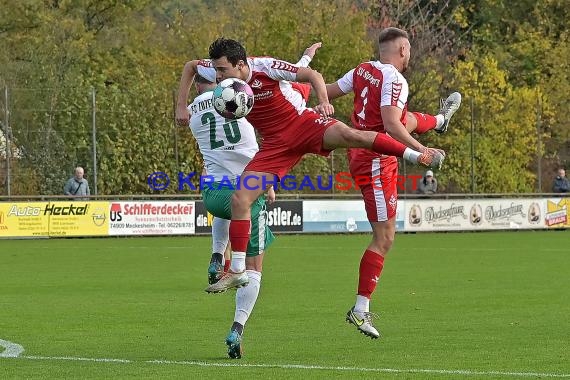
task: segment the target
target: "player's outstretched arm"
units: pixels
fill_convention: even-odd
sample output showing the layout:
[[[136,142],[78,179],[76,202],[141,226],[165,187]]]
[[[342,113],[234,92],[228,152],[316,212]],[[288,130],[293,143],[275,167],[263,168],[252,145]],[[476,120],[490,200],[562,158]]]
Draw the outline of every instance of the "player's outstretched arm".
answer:
[[[197,68],[199,60],[193,60],[187,62],[184,67],[180,81],[177,102],[175,118],[176,118],[176,123],[180,126],[188,126],[189,120],[189,113],[187,109],[188,95],[194,79],[194,77],[197,72]]]
[[[321,47],[322,47],[322,42],[317,42],[310,46],[305,50],[303,54],[304,56],[308,56],[312,59],[315,55],[317,50]]]
[[[312,45],[305,50],[301,58],[296,64],[297,66],[304,67],[308,67],[313,58],[316,53],[317,50],[321,47],[322,43],[319,42]]]
[[[319,42],[308,47],[304,52],[301,58],[296,64],[296,66],[303,67],[309,67],[309,65],[317,51],[322,45],[322,44],[323,43]],[[300,91],[305,101],[308,101],[309,96],[310,92],[314,92],[311,87],[308,87],[308,91],[305,95],[304,93]]]

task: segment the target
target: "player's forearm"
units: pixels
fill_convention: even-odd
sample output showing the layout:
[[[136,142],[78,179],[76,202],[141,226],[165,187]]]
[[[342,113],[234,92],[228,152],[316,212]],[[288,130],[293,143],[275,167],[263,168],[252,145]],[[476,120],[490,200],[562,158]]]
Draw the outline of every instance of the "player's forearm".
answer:
[[[327,94],[329,101],[331,101],[339,97],[346,95],[340,88],[338,84],[337,83],[334,83],[330,84],[326,84]]]
[[[177,103],[177,107],[186,107],[187,105],[189,91],[194,79],[196,72],[196,66],[198,61],[190,61],[185,64],[181,78],[179,87]]]
[[[307,82],[311,83],[314,92],[320,104],[329,102],[327,94],[326,84],[321,74],[318,72],[309,68],[299,68],[296,76],[295,80],[299,82]]]
[[[309,55],[304,54],[296,64],[297,66],[304,67],[308,67],[312,59]]]
[[[384,127],[386,131],[391,137],[405,145],[415,150],[422,152],[425,148],[423,145],[410,135],[403,124],[399,121],[396,122],[384,123]]]
[[[318,100],[319,104],[328,103],[329,101],[326,84],[322,76],[319,72],[313,70],[310,76],[309,80],[314,90],[316,96]]]

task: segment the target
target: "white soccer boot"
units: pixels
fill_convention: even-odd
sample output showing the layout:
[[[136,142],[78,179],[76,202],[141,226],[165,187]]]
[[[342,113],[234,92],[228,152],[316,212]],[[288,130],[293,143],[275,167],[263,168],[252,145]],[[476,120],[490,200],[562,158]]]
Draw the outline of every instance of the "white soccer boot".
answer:
[[[459,108],[460,107],[462,98],[460,92],[454,92],[449,95],[445,101],[441,98],[440,105],[440,109],[438,113],[444,117],[444,120],[443,124],[433,129],[438,133],[444,133],[447,131],[450,119]]]
[[[359,331],[363,334],[373,339],[376,339],[380,337],[380,334],[377,329],[373,326],[372,321],[374,318],[378,318],[377,314],[369,312],[356,312],[353,307],[346,313],[346,321],[356,326]]]

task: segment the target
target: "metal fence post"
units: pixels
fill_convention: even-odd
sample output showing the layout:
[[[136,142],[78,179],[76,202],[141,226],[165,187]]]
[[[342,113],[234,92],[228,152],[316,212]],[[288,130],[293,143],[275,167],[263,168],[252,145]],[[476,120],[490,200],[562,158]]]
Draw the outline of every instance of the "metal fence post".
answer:
[[[5,130],[6,158],[6,179],[7,195],[11,197],[11,130],[9,124],[9,103],[8,105],[9,96],[8,87],[6,86],[4,91],[5,95]]]
[[[98,195],[97,180],[97,149],[96,126],[96,92],[94,87],[91,88],[92,96],[92,154],[93,176],[93,183],[94,195]]]
[[[537,168],[538,184],[537,182],[538,189],[538,193],[542,192],[542,159],[541,136],[541,108],[540,97],[537,97],[536,119],[537,139],[538,146],[537,147]]]
[[[173,114],[174,136],[174,149],[176,165],[176,170],[180,170],[179,158],[178,141],[178,126],[176,122],[176,110],[177,94],[176,90],[172,90],[172,96]]]
[[[475,129],[474,120],[474,101],[472,96],[470,100],[471,110],[471,123],[470,144],[471,166],[471,193],[474,194],[475,192],[475,180],[474,176],[475,170],[474,166],[475,164],[474,153],[475,149],[474,144],[474,133]]]
[[[408,191],[407,192],[408,184],[406,180],[405,180],[407,177],[407,165],[406,160],[402,160],[402,169],[404,181],[404,195],[407,195]]]
[[[331,185],[332,183],[331,189],[331,193],[333,196],[334,199],[335,191],[335,187],[334,180],[335,172],[334,159],[336,150],[333,150],[331,155],[330,166],[330,171]]]

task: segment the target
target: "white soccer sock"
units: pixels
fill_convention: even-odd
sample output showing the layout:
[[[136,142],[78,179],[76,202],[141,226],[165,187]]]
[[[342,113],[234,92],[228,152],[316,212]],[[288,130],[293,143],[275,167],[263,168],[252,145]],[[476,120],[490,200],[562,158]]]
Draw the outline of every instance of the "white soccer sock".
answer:
[[[366,297],[365,296],[357,295],[354,311],[359,312],[369,312],[369,304],[370,300]]]
[[[245,269],[245,262],[246,254],[245,252],[241,252],[233,251],[232,254],[230,267],[230,271],[236,273],[240,273],[244,271]]]
[[[406,148],[403,154],[403,158],[408,161],[412,163],[417,164],[419,156],[421,155],[421,153],[417,151],[410,148]]]
[[[227,245],[229,241],[229,228],[230,220],[214,217],[212,224],[212,253],[219,253],[223,255]]]
[[[262,273],[254,270],[246,270],[249,280],[248,285],[237,290],[235,302],[236,306],[235,311],[234,321],[241,324],[244,327],[253,309],[259,294]]]
[[[435,116],[436,120],[436,128],[439,128],[444,123],[445,119],[443,115],[439,114],[438,114]]]

